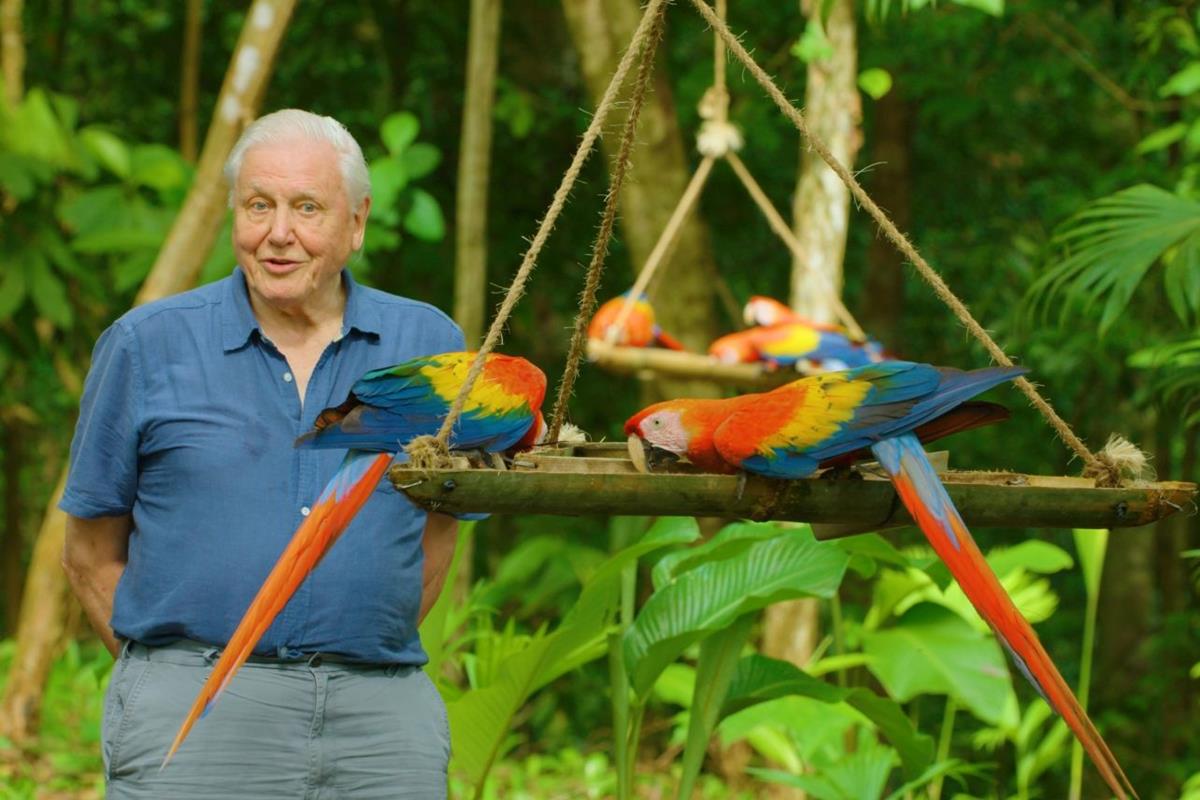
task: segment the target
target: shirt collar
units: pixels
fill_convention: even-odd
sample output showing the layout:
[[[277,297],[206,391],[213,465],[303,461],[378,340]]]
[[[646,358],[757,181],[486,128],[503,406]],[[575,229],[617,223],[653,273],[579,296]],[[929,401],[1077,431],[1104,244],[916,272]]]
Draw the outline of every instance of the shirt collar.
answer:
[[[244,346],[256,331],[261,335],[260,325],[251,308],[245,276],[239,265],[234,270],[227,283],[222,305],[222,344],[225,352],[232,352]],[[354,279],[349,269],[343,268],[341,278],[346,291],[346,304],[343,314],[342,336],[354,331],[377,339],[381,332],[382,322],[375,304],[368,302],[361,287]]]

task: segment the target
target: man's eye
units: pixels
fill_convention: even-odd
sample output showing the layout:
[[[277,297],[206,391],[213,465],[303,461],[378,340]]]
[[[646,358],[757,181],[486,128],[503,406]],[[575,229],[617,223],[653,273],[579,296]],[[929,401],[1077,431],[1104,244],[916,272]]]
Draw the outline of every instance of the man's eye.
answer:
[[[304,203],[300,206],[301,212],[308,214],[315,213],[318,207],[313,203],[309,202],[308,203]]]
[[[250,204],[250,209],[253,211],[264,211],[267,209],[267,205],[265,201],[255,201]]]

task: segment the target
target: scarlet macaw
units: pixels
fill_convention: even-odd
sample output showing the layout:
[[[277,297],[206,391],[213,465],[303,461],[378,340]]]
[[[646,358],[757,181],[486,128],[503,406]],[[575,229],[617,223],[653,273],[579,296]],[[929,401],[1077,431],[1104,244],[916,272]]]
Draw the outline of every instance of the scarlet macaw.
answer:
[[[818,330],[823,330],[848,335],[845,328],[837,324],[817,322],[794,311],[788,306],[781,302],[770,297],[758,295],[754,295],[748,300],[743,309],[744,322],[748,326],[770,326],[787,322],[800,322]]]
[[[755,327],[718,338],[710,345],[709,353],[723,363],[738,363],[762,361],[775,366],[791,366],[803,361],[812,362],[826,371],[857,367],[885,360],[881,346],[873,340],[859,345],[841,333],[815,328],[808,322],[791,321],[764,327]]]
[[[394,366],[368,372],[354,384],[345,403],[319,413],[314,430],[297,440],[296,447],[327,448],[352,448],[292,538],[236,628],[190,710],[162,763],[165,768],[194,725],[212,706],[284,606],[365,503],[393,460],[404,460],[403,447],[416,436],[436,433],[461,389],[476,353],[453,352],[413,359]],[[545,373],[525,359],[490,353],[452,431],[449,444],[455,449],[480,449],[491,452],[530,447],[546,427],[540,409],[546,389]]]
[[[707,438],[721,459],[732,467],[776,478],[800,478],[811,474],[823,464],[869,447],[893,481],[899,497],[981,616],[988,622],[1024,674],[1079,739],[1106,783],[1119,799],[1137,795],[1127,777],[1039,641],[986,562],[928,460],[915,434],[920,426],[936,420],[975,395],[1024,372],[1019,368],[988,368],[969,372],[898,361],[804,378],[767,393],[741,398],[721,420],[710,414],[702,431],[688,427],[689,417],[677,408],[650,408],[627,422],[627,431],[656,447],[683,453],[691,440]]]
[[[614,343],[619,346],[640,347],[658,346],[679,351],[686,349],[681,342],[668,334],[655,322],[655,313],[645,295],[641,294],[635,301]],[[604,303],[596,312],[589,324],[587,336],[590,340],[607,341],[611,327],[615,326],[624,306],[629,293],[627,292]]]

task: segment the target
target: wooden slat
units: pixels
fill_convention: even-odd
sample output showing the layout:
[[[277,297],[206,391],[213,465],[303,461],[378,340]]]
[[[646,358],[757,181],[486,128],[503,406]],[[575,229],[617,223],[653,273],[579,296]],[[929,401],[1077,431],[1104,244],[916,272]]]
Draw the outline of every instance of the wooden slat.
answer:
[[[785,368],[770,370],[759,364],[723,364],[707,355],[656,348],[639,348],[612,346],[596,340],[588,340],[588,358],[602,368],[622,374],[629,374],[647,380],[662,376],[708,380],[736,387],[752,389],[767,389],[782,385],[802,377],[803,373]]]
[[[575,472],[553,471],[553,460],[531,470],[438,470],[422,473],[395,467],[390,476],[415,502],[428,508],[453,512],[533,513],[571,515],[675,515],[808,521],[828,524],[824,534],[830,536],[907,524],[911,521],[888,480],[868,476],[861,480],[812,479],[781,481],[749,476],[739,497],[737,477],[716,475],[640,474],[629,471],[616,459],[577,459],[593,463],[571,467]],[[1089,480],[1003,473],[944,473],[946,487],[968,525],[1015,527],[1131,527],[1148,524],[1180,510],[1195,509],[1196,484],[1168,481],[1134,488],[1096,488]]]

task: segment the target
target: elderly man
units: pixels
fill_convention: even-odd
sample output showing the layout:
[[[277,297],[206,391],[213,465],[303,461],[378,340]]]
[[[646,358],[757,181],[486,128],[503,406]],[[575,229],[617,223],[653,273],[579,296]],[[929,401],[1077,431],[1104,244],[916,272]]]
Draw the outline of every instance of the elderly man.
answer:
[[[64,566],[87,615],[117,660],[106,699],[102,739],[109,798],[435,798],[445,796],[449,735],[444,705],[426,674],[416,625],[441,588],[457,529],[454,519],[418,510],[384,481],[337,545],[287,605],[221,702],[162,773],[157,768],[205,675],[278,556],[341,459],[340,451],[294,450],[292,440],[312,427],[317,412],[344,400],[352,383],[366,371],[422,355],[463,349],[462,333],[443,313],[428,305],[357,285],[344,265],[362,245],[370,204],[368,172],[359,145],[339,122],[297,109],[265,115],[246,130],[227,161],[237,269],[222,281],[129,311],[106,330],[96,345],[72,448],[72,465],[61,507],[68,515]]]

